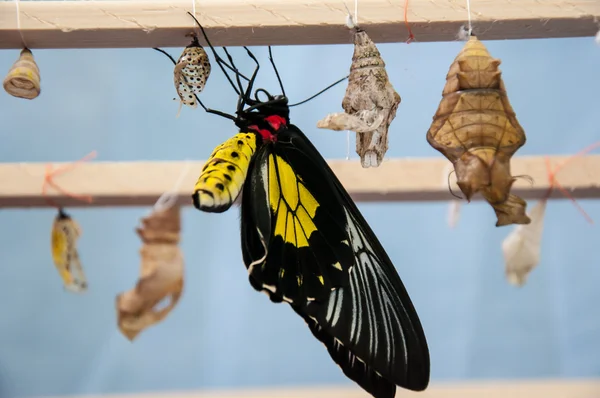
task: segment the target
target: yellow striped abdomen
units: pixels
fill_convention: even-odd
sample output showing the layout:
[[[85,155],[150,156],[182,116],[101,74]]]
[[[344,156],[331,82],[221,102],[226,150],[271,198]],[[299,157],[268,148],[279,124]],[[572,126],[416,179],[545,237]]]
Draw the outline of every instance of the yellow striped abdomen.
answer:
[[[229,209],[240,193],[246,178],[250,162],[257,149],[257,136],[253,133],[244,133],[240,132],[215,148],[206,163],[194,188],[193,203],[197,209],[208,212],[221,213]]]

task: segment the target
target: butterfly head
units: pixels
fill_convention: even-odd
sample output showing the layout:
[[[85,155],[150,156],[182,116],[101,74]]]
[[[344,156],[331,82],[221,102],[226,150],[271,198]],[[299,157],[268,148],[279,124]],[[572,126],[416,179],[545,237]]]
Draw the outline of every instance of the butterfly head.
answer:
[[[289,124],[289,111],[288,98],[284,95],[272,95],[263,89],[257,89],[254,94],[255,102],[254,100],[253,105],[237,113],[236,125],[242,129],[249,128],[260,132],[264,139],[267,132],[271,135],[275,135],[281,128]],[[259,99],[259,93],[264,93],[266,99]]]

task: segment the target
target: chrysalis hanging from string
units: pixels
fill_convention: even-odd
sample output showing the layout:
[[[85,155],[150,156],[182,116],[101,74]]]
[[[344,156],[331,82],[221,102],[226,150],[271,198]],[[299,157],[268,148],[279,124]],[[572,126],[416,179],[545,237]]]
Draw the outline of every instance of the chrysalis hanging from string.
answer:
[[[499,68],[501,60],[492,58],[483,44],[475,36],[471,36],[450,67],[442,95],[443,96],[427,135],[427,142],[453,163],[458,185],[468,201],[479,191],[494,209],[497,217],[496,226],[515,224],[527,224],[531,221],[525,213],[526,203],[523,199],[509,192],[515,180],[510,171],[510,161],[515,152],[525,144],[526,139],[524,131],[517,119],[508,99]]]
[[[375,44],[369,37],[365,31],[353,23],[350,18],[349,25],[354,31],[354,50],[347,89],[342,102],[343,113],[329,114],[317,123],[318,128],[340,131],[349,130],[356,132],[356,151],[361,159],[362,168],[378,167],[381,163],[388,148],[388,131],[391,123],[395,117],[401,98],[390,82],[385,68],[385,64]]]
[[[197,36],[194,34],[190,34],[192,38],[191,44],[186,47],[176,63],[174,70],[174,82],[176,90],[180,100],[177,116],[179,116],[180,111],[183,104],[193,108],[197,107],[196,95],[200,94],[203,90],[211,72],[211,66],[209,58],[205,50],[199,43]]]
[[[545,213],[548,199],[556,186],[565,196],[571,200],[589,223],[593,225],[593,221],[587,214],[578,204],[570,194],[556,179],[556,175],[561,168],[571,161],[582,156],[600,146],[600,141],[584,149],[557,166],[552,170],[549,160],[546,157],[549,181],[549,188],[545,196],[532,207],[528,213],[531,223],[524,225],[518,225],[505,239],[502,244],[502,248],[505,264],[505,271],[506,277],[509,283],[515,286],[524,286],[530,273],[539,264],[541,256],[542,235],[543,235]]]
[[[460,212],[461,202],[455,198],[450,200],[450,203],[448,204],[447,217],[447,223],[450,228],[454,228],[457,226],[460,216]],[[459,189],[456,183],[456,177],[452,178],[455,173],[453,169],[452,164],[448,163],[444,168],[443,177],[443,186],[448,188],[453,196],[458,196],[453,193]]]
[[[65,289],[71,292],[80,293],[87,291],[87,279],[82,267],[77,248],[77,241],[81,235],[81,228],[77,222],[60,207],[52,225],[51,239],[52,257],[61,278],[62,278]]]
[[[142,226],[135,229],[143,244],[140,253],[141,259],[140,276],[134,288],[118,295],[116,299],[117,321],[120,331],[132,342],[137,335],[147,328],[164,320],[177,304],[181,296],[184,284],[184,264],[183,255],[179,247],[181,224],[180,206],[176,204],[178,197],[177,193],[189,168],[189,161],[172,192],[166,192],[159,198],[150,214],[141,220]],[[159,305],[164,301],[170,301],[167,306]]]
[[[39,69],[34,59],[32,52],[28,49],[21,29],[20,16],[19,0],[15,0],[16,21],[17,29],[21,38],[24,48],[21,52],[18,60],[13,64],[3,82],[3,87],[7,93],[17,98],[32,99],[36,98],[41,93],[41,82]]]
[[[18,60],[13,64],[3,82],[3,86],[6,92],[11,95],[18,98],[31,99],[38,97],[41,91],[41,81],[39,69],[35,61],[32,53],[29,49],[25,48],[21,52]]]
[[[88,196],[81,196],[73,194],[61,188],[54,182],[53,178],[58,175],[63,173],[74,167],[79,163],[95,157],[96,153],[93,151],[79,161],[54,170],[51,165],[47,166],[42,190],[42,194],[48,203],[57,208],[57,214],[54,219],[51,231],[51,251],[54,264],[63,282],[65,290],[76,293],[82,293],[87,291],[88,287],[88,282],[81,263],[78,250],[78,239],[80,238],[82,231],[78,223],[60,206],[47,196],[47,188],[49,185],[64,195],[75,199],[91,203],[92,198]]]

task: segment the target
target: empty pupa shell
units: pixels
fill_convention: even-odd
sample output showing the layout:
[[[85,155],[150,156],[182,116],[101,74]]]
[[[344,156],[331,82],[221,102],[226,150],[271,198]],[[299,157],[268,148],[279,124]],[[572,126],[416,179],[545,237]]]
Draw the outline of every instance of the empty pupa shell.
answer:
[[[329,114],[317,123],[317,127],[339,131],[348,130],[356,132],[356,152],[360,156],[362,167],[379,167],[388,148],[388,131],[391,123],[395,117],[401,98],[390,82],[385,68],[385,64],[375,44],[369,37],[365,31],[359,28],[354,28],[354,50],[347,89],[342,103],[343,113]]]

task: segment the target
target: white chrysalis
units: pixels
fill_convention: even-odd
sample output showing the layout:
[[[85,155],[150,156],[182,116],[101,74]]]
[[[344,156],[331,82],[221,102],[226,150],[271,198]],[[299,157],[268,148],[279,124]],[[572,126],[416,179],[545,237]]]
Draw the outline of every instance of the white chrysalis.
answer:
[[[508,282],[516,286],[520,286],[524,285],[530,272],[538,265],[541,255],[541,243],[543,231],[545,211],[547,202],[546,200],[540,200],[536,205],[531,208],[528,214],[531,220],[530,224],[516,226],[514,230],[506,237],[502,244],[502,248],[505,261],[505,271]]]

